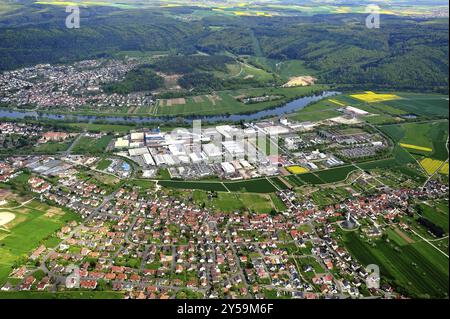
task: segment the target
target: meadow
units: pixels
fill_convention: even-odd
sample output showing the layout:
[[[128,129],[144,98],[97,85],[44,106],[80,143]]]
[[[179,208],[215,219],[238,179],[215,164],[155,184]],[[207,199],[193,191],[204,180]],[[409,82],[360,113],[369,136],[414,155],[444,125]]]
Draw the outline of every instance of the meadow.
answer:
[[[213,197],[209,200],[207,193],[196,189],[193,193],[193,199],[195,203],[216,210],[224,212],[230,212],[251,210],[260,213],[269,213],[274,209],[280,211],[286,208],[285,207],[276,196],[271,196],[267,194],[234,193],[220,192],[217,193],[217,197]]]
[[[79,220],[79,216],[74,213],[50,206],[36,201],[32,201],[21,207],[15,208],[0,209],[0,213],[6,211],[14,214],[17,217],[9,223],[0,228],[0,283],[4,283],[12,269],[10,268],[22,258],[26,256],[41,244],[45,242],[57,230],[69,221],[74,220]],[[53,241],[47,241],[48,244]]]
[[[72,150],[72,153],[77,154],[91,153],[90,154],[102,153],[104,152],[106,148],[113,138],[113,136],[111,135],[106,135],[98,139],[90,137],[82,136],[74,146]]]

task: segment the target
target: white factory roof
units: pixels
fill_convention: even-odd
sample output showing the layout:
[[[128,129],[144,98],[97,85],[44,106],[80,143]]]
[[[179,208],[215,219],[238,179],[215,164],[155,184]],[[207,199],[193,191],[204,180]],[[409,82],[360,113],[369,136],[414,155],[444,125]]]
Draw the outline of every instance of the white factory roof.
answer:
[[[235,155],[243,154],[244,153],[244,149],[238,142],[234,141],[224,141],[226,142],[222,142],[222,144],[224,147],[230,154]]]
[[[186,155],[186,152],[183,144],[173,144],[169,145],[169,151],[170,151],[172,155],[178,156],[182,155]]]
[[[246,160],[241,160],[240,162],[243,167],[247,169],[252,168],[252,165]]]
[[[203,154],[199,153],[190,153],[189,156],[192,162],[194,163],[198,163],[203,161],[204,159],[205,161],[205,156]]]
[[[163,155],[165,163],[168,165],[175,165],[176,163],[174,159],[171,155],[167,154],[165,154]]]
[[[118,138],[115,143],[115,148],[127,148],[129,145],[129,141],[127,139],[119,138]]]
[[[219,147],[212,143],[208,143],[210,144],[206,144],[202,145],[203,150],[208,157],[219,157],[223,154],[222,153]]]
[[[178,158],[180,161],[181,162],[186,164],[190,163],[190,157],[186,155],[180,155],[182,156],[178,156]]]
[[[142,132],[138,132],[134,133],[131,133],[131,140],[134,141],[142,141],[144,138],[144,133]]]
[[[148,148],[144,147],[140,148],[137,148],[129,149],[129,155],[132,156],[138,156],[146,154],[149,154]]]
[[[223,162],[222,164],[221,162],[222,169],[223,169],[225,173],[230,174],[234,173],[235,171],[235,169],[231,163],[227,162]]]
[[[231,133],[232,127],[229,125],[223,125],[219,126],[216,126],[216,130],[222,135],[227,138],[231,138],[230,131]]]
[[[152,157],[149,153],[145,153],[147,154],[143,154],[143,158],[146,165],[155,165],[155,163]]]
[[[360,115],[365,115],[369,114],[369,113],[365,111],[351,106],[347,106],[346,109],[347,111]]]
[[[141,148],[144,144],[145,143],[139,142],[131,142],[129,145],[130,148]]]
[[[273,125],[275,126],[269,126],[264,128],[265,133],[269,135],[276,135],[285,134],[289,133],[289,129],[288,128],[277,125]]]
[[[155,156],[154,157],[154,158],[156,165],[159,165],[167,163],[165,161],[165,160],[164,156],[159,154]]]
[[[315,165],[315,164],[311,162],[307,162],[307,164],[306,165],[310,167],[308,168],[314,169],[318,169],[317,165]]]

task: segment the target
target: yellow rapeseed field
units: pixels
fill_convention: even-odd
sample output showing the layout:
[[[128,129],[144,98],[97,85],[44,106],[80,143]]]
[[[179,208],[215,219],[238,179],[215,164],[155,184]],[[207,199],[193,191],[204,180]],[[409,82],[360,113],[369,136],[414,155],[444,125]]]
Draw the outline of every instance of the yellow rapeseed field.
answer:
[[[445,163],[442,167],[439,172],[446,175],[449,175],[449,163],[447,163],[449,162]]]
[[[420,146],[409,144],[403,143],[399,143],[399,144],[401,147],[413,149],[422,151],[431,152],[432,152],[432,149],[427,147]]]
[[[400,97],[394,94],[380,94],[370,91],[366,91],[365,93],[361,94],[355,94],[351,95],[351,97],[370,103],[387,101],[391,100],[400,99]]]
[[[338,101],[333,99],[332,99],[327,100],[333,103],[341,106],[345,106],[346,105]]]
[[[422,160],[421,161],[420,163],[423,168],[424,168],[426,172],[430,175],[434,174],[439,167],[443,164],[443,161],[431,159],[432,158],[426,158]],[[447,170],[448,172],[448,168],[447,166]]]
[[[287,168],[287,170],[293,174],[298,174],[307,173],[309,170],[306,168],[296,165],[295,165]]]

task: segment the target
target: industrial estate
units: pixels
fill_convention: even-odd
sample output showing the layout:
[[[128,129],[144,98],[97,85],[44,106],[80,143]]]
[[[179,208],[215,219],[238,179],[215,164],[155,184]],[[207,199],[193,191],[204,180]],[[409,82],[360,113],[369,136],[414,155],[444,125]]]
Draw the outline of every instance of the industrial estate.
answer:
[[[107,1],[100,3],[73,1],[82,6],[81,29],[59,30],[66,4],[59,1],[0,1],[0,53],[0,95],[0,299],[339,299],[447,299],[449,278],[449,130],[448,63],[440,58],[448,54],[448,7],[439,3],[419,7],[386,3],[383,28],[376,30],[365,28],[363,6],[356,3],[307,1],[302,6],[281,0],[242,3],[235,1],[190,1],[189,6],[177,1]],[[50,16],[46,35],[34,34],[34,29],[44,28],[41,19]],[[77,47],[71,47],[57,32],[76,38]],[[373,31],[383,48],[366,44]],[[38,39],[29,51],[28,34]],[[417,46],[419,39],[434,39]]]

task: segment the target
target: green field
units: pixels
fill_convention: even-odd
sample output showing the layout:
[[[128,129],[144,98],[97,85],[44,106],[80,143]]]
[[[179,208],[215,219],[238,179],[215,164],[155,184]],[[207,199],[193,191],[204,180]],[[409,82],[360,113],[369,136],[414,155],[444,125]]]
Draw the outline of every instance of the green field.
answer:
[[[73,154],[96,153],[103,153],[108,145],[114,137],[110,135],[106,135],[98,139],[84,136],[81,137],[73,148],[72,151]]]
[[[386,101],[382,103],[397,109],[400,109],[408,113],[413,113],[420,116],[432,116],[449,117],[449,105],[448,96],[436,94],[428,94],[406,93],[395,93],[403,98],[399,100]]]
[[[196,189],[193,193],[193,198],[195,203],[216,210],[224,212],[244,211],[251,210],[260,213],[268,213],[274,208],[280,211],[284,210],[278,201],[277,203],[278,197],[264,194],[234,193],[218,192],[216,197],[209,199],[207,193]]]
[[[37,153],[48,154],[54,154],[58,152],[62,152],[67,150],[71,144],[71,140],[67,142],[49,142],[37,145],[34,149],[33,151]]]
[[[408,244],[403,241],[401,246],[397,245],[398,237],[392,238],[392,242],[388,243],[382,240],[378,240],[372,246],[367,243],[359,236],[357,232],[347,232],[343,234],[345,246],[349,249],[350,253],[354,256],[365,266],[371,264],[375,264],[380,267],[381,275],[381,280],[387,280],[404,291],[409,295],[415,297],[445,297],[448,293],[448,288],[449,273],[448,271],[449,263],[448,259],[427,243],[422,241]]]
[[[106,124],[88,123],[68,123],[63,125],[70,128],[74,128],[84,130],[95,133],[125,133],[123,134],[129,133],[130,130],[136,129],[137,126],[133,125]]]
[[[78,220],[79,216],[73,213],[64,211],[58,208],[53,208],[45,204],[35,201],[33,201],[20,208],[10,209],[0,209],[0,212],[7,212],[15,214],[17,217],[8,224],[0,229],[0,284],[4,283],[11,271],[11,267],[21,258],[28,255],[34,249],[46,240],[53,233],[69,221],[74,219]],[[51,211],[52,215],[45,215]]]
[[[334,99],[346,105],[349,105],[360,108],[370,113],[383,116],[392,121],[394,117],[409,114],[414,114],[420,117],[433,117],[448,118],[449,114],[448,103],[448,96],[440,94],[405,93],[403,92],[385,92],[394,94],[400,97],[399,99],[380,102],[368,103],[354,98],[346,94],[340,95]],[[386,93],[377,91],[376,93]]]
[[[277,191],[274,185],[264,178],[260,179],[246,180],[233,182],[225,181],[227,182],[205,181],[179,181],[173,180],[169,181],[167,180],[159,181],[159,185],[170,188],[187,189],[194,189],[210,191],[223,191],[257,193],[269,193]]]
[[[213,101],[205,95],[200,95],[199,98],[189,97],[185,97],[185,103],[169,106],[160,102],[150,113],[154,115],[193,115],[236,114],[241,113],[245,113],[257,111],[269,108],[283,104],[289,100],[304,96],[320,93],[328,88],[323,85],[313,85],[315,86],[288,88],[255,88],[226,91],[217,92]],[[283,96],[283,99],[258,103],[246,104],[239,102],[235,97],[242,96],[262,96],[266,95],[272,95]]]
[[[326,183],[318,177],[318,176],[313,173],[306,173],[304,174],[296,175],[300,180],[306,184],[311,184],[315,185],[317,184],[321,184]]]
[[[332,98],[328,99],[325,99],[312,104],[298,111],[291,116],[288,117],[292,119],[300,122],[309,121],[319,121],[335,117],[342,115],[342,113],[336,110],[343,106],[337,104],[330,101],[334,99]]]
[[[234,182],[230,182],[224,183],[227,189],[233,192],[242,192],[265,193],[269,193],[277,191],[277,190],[267,179],[263,178],[264,179],[257,179],[242,181]]]
[[[277,70],[279,75],[283,80],[287,80],[291,77],[307,75],[314,75],[317,71],[314,70],[310,68],[306,67],[304,62],[300,60],[287,60],[289,61],[284,61],[279,64],[278,70]]]
[[[208,191],[227,191],[221,182],[207,182],[187,181],[159,181],[158,184],[164,187],[170,188],[185,189],[196,189]]]
[[[104,170],[108,168],[111,165],[112,161],[108,159],[101,159],[96,165],[96,169],[100,170]]]
[[[335,168],[319,171],[315,173],[318,177],[326,183],[331,183],[345,180],[349,174],[353,171],[357,169],[358,168],[352,165],[347,165],[349,166],[343,166]]]
[[[432,203],[433,207],[428,204],[421,203],[420,206],[422,209],[422,216],[429,220],[435,224],[443,228],[447,234],[449,231],[449,210],[448,201],[440,201]]]
[[[269,179],[273,182],[272,183],[276,185],[278,189],[282,190],[286,190],[288,188],[286,184],[281,180],[284,178],[280,177],[274,177]]]
[[[407,148],[408,152],[432,157],[436,159],[443,160],[447,159],[448,155],[446,147],[446,142],[448,134],[448,121],[438,121],[440,122],[420,123],[410,123],[390,125],[384,125],[379,127],[380,129],[397,143],[404,143],[432,149],[432,152],[418,150],[411,148]]]

